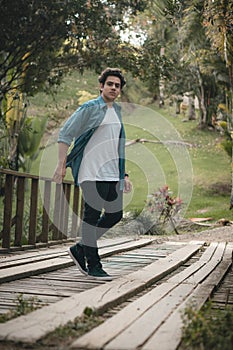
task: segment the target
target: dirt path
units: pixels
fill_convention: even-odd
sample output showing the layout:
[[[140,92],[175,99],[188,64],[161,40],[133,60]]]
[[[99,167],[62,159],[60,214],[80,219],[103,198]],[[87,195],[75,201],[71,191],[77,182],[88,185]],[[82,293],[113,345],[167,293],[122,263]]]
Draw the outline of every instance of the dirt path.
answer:
[[[168,236],[167,238],[170,242],[170,240],[175,241],[183,241],[198,240],[202,240],[208,242],[218,241],[218,242],[222,241],[227,242],[233,242],[233,225],[229,226],[223,226],[209,229],[199,232],[184,234]]]

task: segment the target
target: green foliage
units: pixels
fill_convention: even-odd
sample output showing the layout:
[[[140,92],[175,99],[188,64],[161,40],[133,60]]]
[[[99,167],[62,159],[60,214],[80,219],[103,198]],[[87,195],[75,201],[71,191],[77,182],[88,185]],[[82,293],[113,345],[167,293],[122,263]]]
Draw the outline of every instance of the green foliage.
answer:
[[[28,237],[30,218],[30,213],[29,198],[27,198],[25,208],[24,206],[24,211],[23,230],[23,234],[22,245],[28,245]],[[39,199],[37,209],[36,231],[36,234],[37,240],[39,236],[40,237],[42,231],[43,211],[43,206],[40,196]],[[48,239],[51,240],[52,240],[52,234],[50,231]],[[28,191],[26,191],[26,196],[28,197],[30,192]]]
[[[84,314],[85,315],[89,317],[92,315],[93,315],[94,311],[92,308],[88,307],[86,307],[83,312]]]
[[[225,102],[229,105],[229,110],[232,110],[232,87],[229,85],[232,80],[233,51],[232,38],[232,6],[229,2],[215,1],[211,2],[198,0],[181,2],[179,1],[162,0],[158,1],[151,1],[148,5],[148,16],[146,22],[151,25],[147,29],[147,38],[143,46],[149,43],[154,43],[148,55],[146,48],[142,55],[141,60],[148,69],[146,80],[158,88],[161,87],[160,82],[165,86],[165,93],[171,97],[172,94],[174,99],[186,92],[192,93],[193,95],[197,96],[199,104],[199,127],[205,127],[212,123],[212,116],[216,114],[217,106],[220,101]],[[158,49],[159,45],[163,50],[163,56],[159,57]],[[151,61],[147,59],[151,57]]]
[[[232,349],[233,341],[233,315],[232,310],[226,308],[225,310],[217,310],[213,314],[212,303],[208,302],[200,311],[197,311],[191,307],[186,309],[183,318],[184,322],[183,333],[183,343],[182,350],[227,350]]]
[[[232,157],[232,145],[233,147],[232,140],[230,139],[226,139],[222,141],[221,144],[223,148],[226,152],[231,159]]]
[[[43,88],[59,84],[65,72],[74,67],[82,72],[86,68],[92,68],[100,71],[106,64],[113,63],[120,43],[119,29],[127,28],[127,24],[124,20],[125,14],[134,15],[145,8],[146,1],[104,1],[99,0],[87,1],[68,0],[63,2],[42,0],[34,2],[22,0],[15,1],[1,0],[0,25],[1,37],[0,50],[0,80],[5,82],[1,86],[1,95],[4,96],[10,89],[17,88],[31,96]],[[122,56],[122,51],[118,58]],[[127,50],[124,55],[127,56]]]
[[[127,23],[124,19],[126,14],[132,16],[144,9],[146,1],[104,1],[99,0],[87,1],[68,0],[63,2],[42,0],[38,1],[23,0],[15,1],[1,0],[0,25],[1,38],[0,47],[0,79],[2,83],[0,89],[0,120],[6,120],[6,114],[9,114],[10,135],[8,139],[9,147],[3,153],[5,158],[10,160],[8,166],[18,171],[17,139],[21,125],[21,118],[19,118],[19,110],[14,106],[9,107],[10,96],[25,96],[32,96],[40,91],[53,92],[62,81],[63,77],[71,70],[75,69],[81,72],[89,68],[99,72],[108,65],[119,65],[129,69],[134,66],[135,50],[128,44],[123,44],[119,32],[127,27]],[[27,157],[26,161],[21,158],[21,165],[25,169],[29,169],[31,160]],[[21,98],[21,109],[25,109],[26,103]],[[4,128],[6,138],[8,130]],[[18,147],[23,148],[22,144]]]
[[[40,143],[44,133],[47,121],[47,117],[42,118],[30,116],[24,120],[24,124],[20,132],[18,139],[18,149],[20,157],[20,165],[26,173],[28,171],[29,173],[32,161],[35,160],[39,153],[39,149]]]
[[[231,159],[232,159],[232,151],[233,143],[232,139],[233,133],[233,121],[231,116],[225,104],[219,104],[218,109],[217,120],[217,125],[219,129],[221,134],[224,136],[224,140],[221,143],[221,144],[223,148]]]
[[[18,145],[20,154],[23,156],[27,156],[32,157],[38,149],[42,137],[44,132],[47,120],[47,118],[46,117],[42,118],[30,116],[26,118],[26,119],[19,135],[19,141]]]
[[[46,344],[50,343],[54,345],[54,342],[58,342],[59,339],[63,344],[66,340],[67,342],[67,348],[69,347],[70,339],[74,338],[75,339],[86,333],[92,329],[92,328],[96,327],[102,323],[104,321],[103,318],[93,313],[89,315],[83,314],[83,316],[76,318],[73,322],[69,322],[64,326],[59,327],[53,332],[48,335],[44,340]]]
[[[16,300],[16,304],[14,308],[15,309],[13,309],[7,313],[0,316],[0,323],[3,323],[11,319],[18,317],[22,315],[25,315],[43,306],[44,306],[37,297],[26,297],[21,293],[17,295]]]
[[[159,92],[159,86],[161,79],[169,75],[170,64],[168,59],[166,55],[161,55],[162,45],[161,40],[156,40],[153,38],[148,38],[143,44],[141,50],[138,55],[137,60],[137,64],[138,70],[137,75],[139,75],[142,81],[146,82],[147,86],[155,98]]]
[[[78,105],[82,105],[85,102],[92,99],[97,98],[97,95],[92,94],[84,90],[79,90],[77,94],[78,98]]]

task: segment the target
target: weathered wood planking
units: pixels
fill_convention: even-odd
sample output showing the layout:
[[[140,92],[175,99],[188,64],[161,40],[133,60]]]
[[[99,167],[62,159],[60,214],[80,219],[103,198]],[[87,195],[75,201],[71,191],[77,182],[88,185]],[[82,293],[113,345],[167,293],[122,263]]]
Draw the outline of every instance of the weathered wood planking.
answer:
[[[27,343],[33,343],[59,326],[65,325],[68,321],[73,321],[76,317],[81,316],[84,310],[87,306],[103,312],[104,310],[121,302],[136,292],[145,288],[145,286],[151,284],[179,266],[201,248],[204,242],[194,242],[188,243],[166,257],[151,264],[142,269],[108,283],[99,286],[81,293],[73,295],[54,304],[44,307],[29,314],[9,321],[0,325],[0,339],[4,340],[21,341]]]
[[[42,304],[47,303],[47,296],[54,297],[51,301],[54,302],[71,295],[95,287],[100,284],[105,283],[104,281],[99,281],[83,276],[79,271],[76,266],[73,266],[68,268],[54,271],[46,274],[41,274],[36,276],[32,276],[27,278],[6,283],[0,284],[0,313],[5,312],[4,301],[5,293],[11,294],[12,306],[9,305],[9,310],[14,307],[15,303],[14,301],[18,296],[19,294],[23,294],[25,298],[35,297]],[[121,254],[105,258],[102,261],[108,272],[115,278],[136,270],[158,259],[161,255],[158,250],[158,246],[153,244],[136,250],[122,253]],[[165,245],[160,244],[162,250]],[[172,245],[164,244],[170,248]],[[145,255],[147,255],[147,259],[143,259]],[[175,245],[174,250],[178,248]],[[136,255],[138,259],[134,259]]]
[[[172,277],[165,283],[158,286],[151,291],[135,301],[136,302],[131,303],[112,318],[109,319],[97,328],[94,329],[79,339],[72,346],[75,348],[101,349],[108,343],[121,333],[125,329],[131,325],[153,305],[169,294],[176,286],[205,264],[213,254],[217,247],[217,243],[212,243],[201,256],[202,264],[198,261],[179,273]],[[165,306],[164,311],[168,310]],[[114,345],[118,346],[119,344]]]
[[[165,322],[161,326],[157,332],[150,338],[142,348],[142,350],[154,350],[159,342],[159,344],[161,349],[166,350],[175,350],[179,345],[181,340],[182,334],[182,325],[183,327],[182,315],[184,311],[187,306],[191,306],[197,310],[201,308],[206,301],[210,296],[216,286],[219,285],[222,279],[232,264],[232,256],[233,246],[232,244],[228,244],[222,260],[216,267],[213,273],[208,276],[202,283],[195,288],[192,294],[184,301],[181,304]]]
[[[21,251],[13,252],[5,254],[0,254],[0,269],[12,266],[15,266],[33,262],[34,261],[44,260],[48,258],[49,259],[54,256],[61,256],[66,254],[68,246],[75,244],[75,241],[70,241],[65,243],[58,246],[52,246],[48,248],[41,248],[33,249],[29,251]],[[131,242],[136,240],[133,238],[126,238],[118,237],[120,238],[106,239],[100,240],[98,244],[100,249],[108,247],[112,247],[120,244],[127,243]]]
[[[73,343],[71,347],[75,349],[81,349],[134,350],[142,346],[142,350],[153,350],[157,349],[159,343],[159,349],[168,350],[175,350],[179,343],[181,338],[181,331],[182,323],[180,311],[184,309],[191,300],[196,302],[199,308],[204,303],[212,291],[215,285],[219,283],[232,263],[232,245],[228,245],[226,249],[224,243],[217,244],[213,242],[206,250],[199,260],[183,271],[179,273],[140,298],[128,305],[117,314]],[[195,278],[191,278],[194,273]]]
[[[19,294],[23,294],[24,299],[35,298],[41,306],[49,303],[58,301],[75,293],[79,293],[83,291],[104,283],[104,281],[99,281],[88,277],[84,277],[75,266],[58,270],[44,274],[29,277],[19,280],[3,283],[0,286],[0,313],[5,313],[6,311],[5,303],[3,303],[5,292],[12,293],[12,303],[9,303],[8,308],[9,311],[15,307],[15,299],[18,298]],[[134,271],[162,257],[166,257],[170,253],[183,244],[178,245],[173,242],[165,242],[160,244],[154,243],[132,251],[132,250],[116,255],[102,259],[102,262],[109,273],[115,278]],[[135,260],[135,255],[138,258]],[[143,258],[147,256],[146,260]]]
[[[72,261],[69,256],[67,252],[64,256],[62,255],[59,257],[50,257],[49,259],[36,261],[22,265],[13,266],[0,270],[0,283],[6,282],[34,275],[40,274],[44,272],[54,271],[54,270],[63,268],[64,267],[68,267],[73,265],[73,261]],[[141,239],[128,242],[123,242],[116,245],[100,248],[100,256],[104,257],[112,255],[113,253],[117,253],[125,251],[139,247],[142,247],[148,244],[152,243],[153,239],[149,239],[145,238],[146,239]]]
[[[104,281],[98,281],[88,277],[84,277],[79,271],[75,265],[70,267],[42,274],[0,284],[0,314],[6,313],[8,307],[8,311],[14,309],[16,300],[19,296],[19,294],[23,294],[23,299],[29,299],[33,298],[37,304],[43,306],[46,304],[53,303],[70,296],[75,293],[79,293],[104,283]],[[157,244],[150,244],[141,248],[141,247],[134,250],[130,250],[112,257],[113,256],[105,258],[102,261],[111,275],[115,278],[138,269],[158,259],[161,254]],[[105,247],[115,246],[119,243],[124,243],[129,242],[127,238],[125,242],[121,239],[103,240],[102,245]],[[177,249],[176,245],[165,243],[160,245],[161,249],[164,249],[164,246],[174,250]],[[5,292],[12,295],[9,302],[6,307],[4,300]],[[147,255],[147,260],[144,259],[144,255]],[[138,258],[134,259],[136,255]],[[45,253],[43,248],[42,252]]]

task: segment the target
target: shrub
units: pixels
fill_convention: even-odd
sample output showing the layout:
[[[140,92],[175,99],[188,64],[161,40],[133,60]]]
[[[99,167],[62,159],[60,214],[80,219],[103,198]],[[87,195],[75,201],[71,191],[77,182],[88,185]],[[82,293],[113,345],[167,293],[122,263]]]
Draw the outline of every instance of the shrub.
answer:
[[[187,308],[183,316],[184,323],[183,332],[183,341],[181,349],[194,350],[228,350],[233,348],[233,315],[232,310],[226,308],[223,310],[217,309],[214,310],[210,301],[199,311],[194,310],[196,309],[191,308]]]
[[[182,200],[180,198],[172,196],[172,193],[167,185],[165,185],[151,195],[149,197],[147,201],[147,207],[148,211],[154,215],[156,219],[157,224],[163,227],[167,225],[167,224],[171,224],[172,228],[178,235],[178,232],[175,223],[175,218],[178,214],[181,209],[182,204]]]

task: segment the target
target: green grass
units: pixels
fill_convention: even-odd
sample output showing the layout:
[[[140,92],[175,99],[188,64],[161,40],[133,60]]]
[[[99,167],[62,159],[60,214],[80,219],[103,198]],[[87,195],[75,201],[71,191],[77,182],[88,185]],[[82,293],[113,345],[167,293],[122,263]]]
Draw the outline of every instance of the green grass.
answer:
[[[232,349],[233,331],[233,316],[232,309],[229,305],[223,309],[217,308],[212,301],[208,301],[202,308],[202,309],[196,312],[195,308],[189,307],[187,308],[182,316],[183,317],[184,325],[182,331],[182,340],[183,340],[179,349],[184,350],[197,350],[201,349],[210,350],[218,350],[216,349],[227,350]]]
[[[218,132],[198,129],[198,120],[183,122],[184,116],[176,116],[173,106],[160,110],[156,105],[144,106],[143,104],[150,96],[143,85],[129,77],[129,83],[125,90],[128,97],[138,105],[123,106],[125,126],[128,140],[140,138],[156,141],[158,143],[137,143],[126,148],[127,160],[127,170],[133,183],[133,193],[125,195],[125,211],[139,211],[143,209],[148,195],[163,185],[167,184],[174,194],[180,196],[184,203],[184,213],[186,217],[212,217],[214,221],[223,218],[231,220],[232,215],[229,209],[231,182],[231,164],[230,159],[220,145],[221,137]],[[87,96],[98,96],[98,86],[96,82],[96,74],[88,72],[81,76],[77,73],[68,76],[55,96],[55,102],[50,96],[41,93],[35,96],[31,101],[29,113],[39,115],[48,114],[59,117],[61,122],[74,111],[81,100],[87,92]],[[56,162],[56,151],[47,150],[48,160],[43,163],[43,170],[48,166],[48,175],[51,175]],[[32,173],[37,173],[41,162],[41,154],[32,166]],[[186,142],[193,146],[178,145],[174,142]],[[169,144],[163,143],[169,140],[173,142]]]

